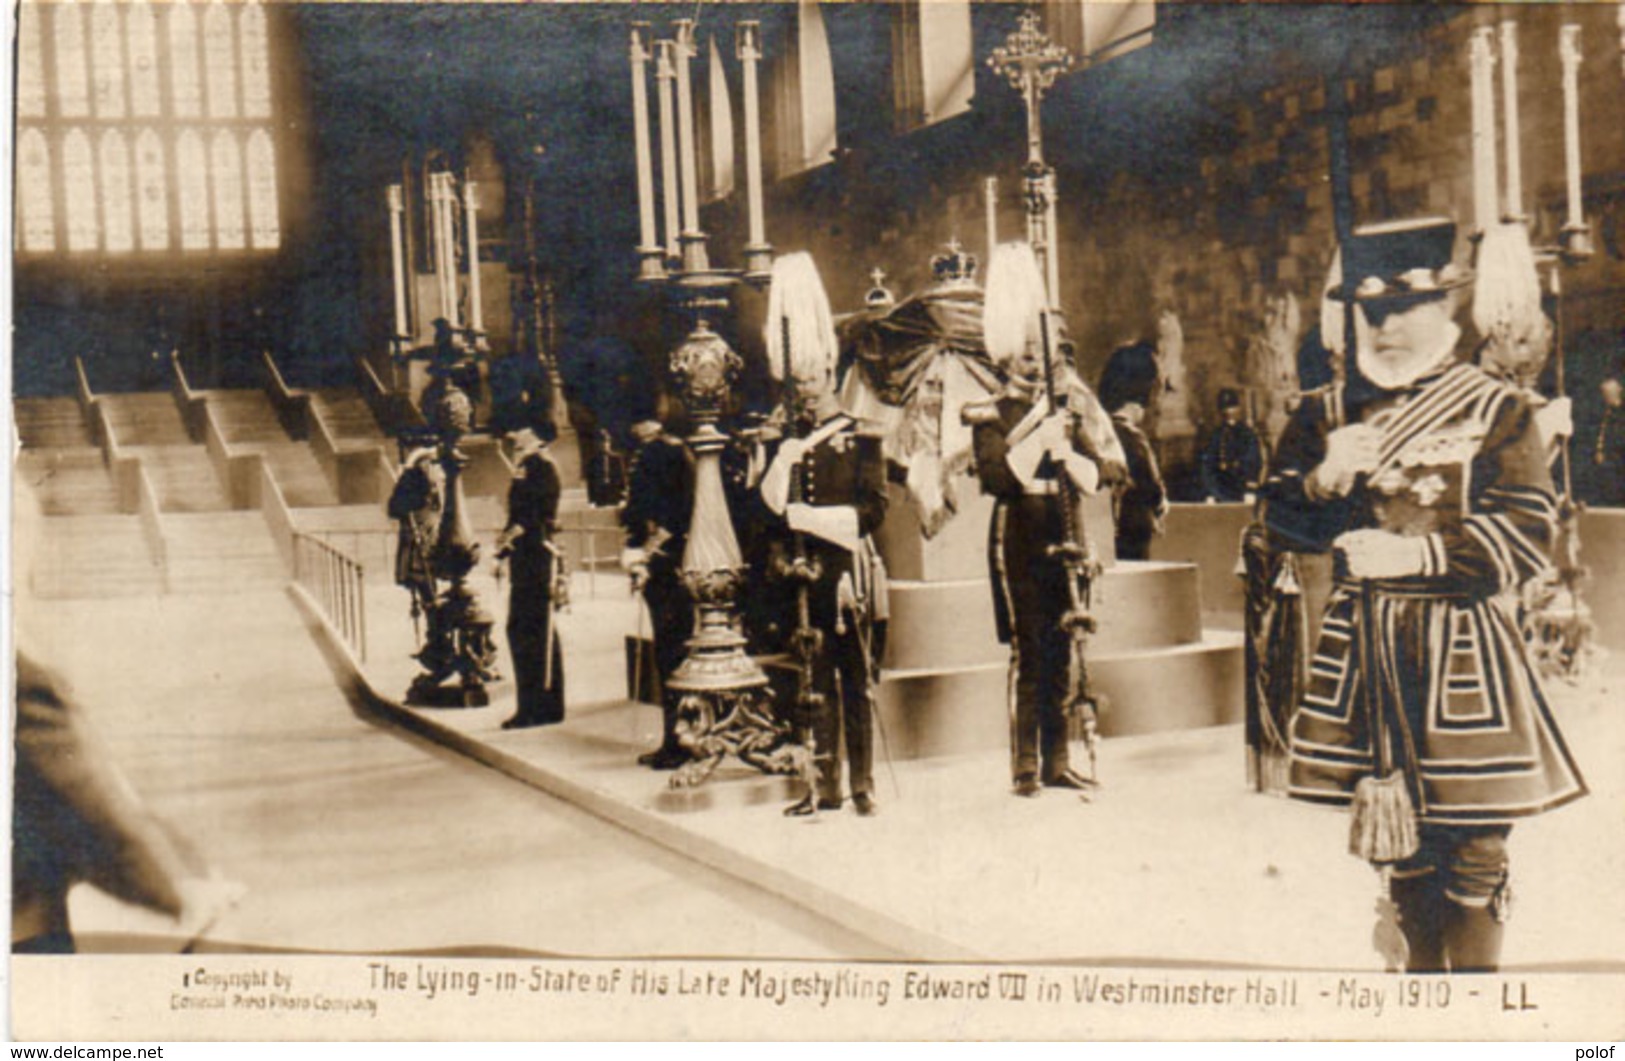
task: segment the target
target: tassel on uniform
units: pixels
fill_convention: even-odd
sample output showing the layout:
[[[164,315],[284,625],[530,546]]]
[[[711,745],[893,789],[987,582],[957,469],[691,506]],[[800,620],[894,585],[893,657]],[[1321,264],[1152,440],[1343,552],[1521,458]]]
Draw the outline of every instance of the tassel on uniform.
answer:
[[[1368,777],[1359,780],[1354,793],[1349,845],[1351,854],[1376,864],[1388,864],[1402,860],[1415,853],[1419,846],[1416,817],[1403,773],[1395,772],[1382,778]]]

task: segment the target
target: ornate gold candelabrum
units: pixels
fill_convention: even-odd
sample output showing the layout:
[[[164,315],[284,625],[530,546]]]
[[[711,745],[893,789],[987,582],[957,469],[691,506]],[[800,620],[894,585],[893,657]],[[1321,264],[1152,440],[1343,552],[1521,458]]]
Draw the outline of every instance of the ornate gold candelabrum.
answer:
[[[495,680],[496,649],[492,637],[493,620],[466,579],[478,563],[479,549],[468,520],[461,475],[467,459],[457,445],[470,428],[472,409],[468,396],[447,377],[441,377],[442,388],[429,408],[437,439],[437,459],[444,475],[444,502],[437,534],[429,555],[430,569],[436,581],[447,584],[427,611],[427,631],[423,648],[415,655],[425,670],[412,681],[405,702],[428,706],[478,707],[489,704],[486,682]],[[457,685],[445,684],[455,677]]]
[[[775,716],[768,677],[748,653],[738,604],[747,587],[747,567],[733,525],[723,481],[722,456],[730,440],[718,426],[743,362],[711,325],[714,313],[727,311],[729,294],[739,283],[765,283],[773,255],[763,231],[757,64],[763,56],[759,24],[745,21],[737,30],[736,53],[744,72],[747,234],[743,270],[713,267],[699,215],[690,62],[698,53],[693,20],[678,19],[673,40],[650,41],[648,23],[632,23],[630,45],[639,205],[638,281],[664,285],[692,328],[670,356],[669,368],[695,426],[687,441],[695,459],[695,496],[681,576],[693,602],[695,621],[685,658],[664,685],[679,698],[677,737],[694,758],[671,777],[672,788],[702,785],[728,754],[769,773],[793,773],[795,761],[790,729]],[[646,80],[652,60],[659,104],[661,210],[656,208],[653,133]],[[663,218],[666,230],[664,241],[656,228]]]

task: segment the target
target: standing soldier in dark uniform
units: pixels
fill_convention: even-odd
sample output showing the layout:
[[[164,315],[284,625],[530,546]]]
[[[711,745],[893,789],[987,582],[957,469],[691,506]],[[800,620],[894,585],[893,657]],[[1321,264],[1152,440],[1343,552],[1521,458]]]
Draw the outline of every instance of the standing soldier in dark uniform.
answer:
[[[1154,449],[1143,428],[1147,407],[1159,381],[1155,345],[1147,341],[1118,348],[1108,360],[1100,381],[1100,395],[1124,455],[1128,475],[1112,491],[1116,557],[1123,560],[1148,561],[1151,540],[1162,533],[1168,506],[1167,491]]]
[[[1507,838],[1513,822],[1578,799],[1586,790],[1541,692],[1512,608],[1518,586],[1547,567],[1557,510],[1540,433],[1521,393],[1458,357],[1454,294],[1471,275],[1451,262],[1455,224],[1431,219],[1357,229],[1344,248],[1342,298],[1354,302],[1357,368],[1370,389],[1341,402],[1304,401],[1282,435],[1278,465],[1265,490],[1273,515],[1332,536],[1335,579],[1301,702],[1291,721],[1291,796],[1356,808],[1351,848],[1377,865],[1388,883],[1402,938],[1387,956],[1414,971],[1496,970],[1510,898]]]
[[[656,677],[655,688],[663,713],[662,742],[658,749],[639,756],[638,763],[659,770],[674,769],[689,760],[689,754],[678,745],[675,731],[677,698],[666,693],[666,682],[682,662],[693,627],[693,605],[680,577],[693,503],[694,471],[692,458],[684,443],[668,434],[659,418],[650,416],[632,425],[631,432],[637,447],[632,457],[627,500],[620,517],[627,536],[621,564],[630,575],[633,591],[642,593],[650,615]]]
[[[1618,378],[1610,377],[1603,380],[1599,387],[1603,403],[1596,430],[1584,455],[1590,486],[1590,500],[1593,505],[1608,507],[1625,507],[1625,389]]]
[[[1201,454],[1200,469],[1205,501],[1210,502],[1253,502],[1264,470],[1263,448],[1256,430],[1244,420],[1240,393],[1231,387],[1220,390],[1217,403],[1222,421],[1210,436]]]
[[[811,662],[812,687],[820,697],[809,725],[814,744],[815,789],[784,811],[788,816],[805,816],[842,806],[841,747],[844,739],[853,809],[863,817],[877,812],[873,788],[873,679],[879,662],[874,618],[879,607],[878,558],[869,539],[884,519],[886,503],[884,463],[880,439],[840,411],[836,395],[837,349],[832,317],[811,256],[799,252],[779,259],[774,268],[766,335],[770,368],[786,387],[785,436],[773,442],[759,486],[761,502],[782,524],[772,572],[791,583],[804,572],[809,630],[791,634],[793,638],[815,632],[816,651]]]
[[[508,435],[515,448],[516,471],[508,494],[508,520],[497,541],[498,564],[507,563],[511,580],[507,631],[517,690],[516,714],[502,723],[504,730],[562,723],[565,714],[563,662],[555,612],[566,584],[560,572],[561,556],[554,540],[561,487],[558,471],[546,448],[557,435],[553,422],[533,407],[530,425]]]
[[[1101,463],[1112,463],[1120,477],[1124,457],[1112,438],[1109,451],[1080,428],[1082,406],[1096,401],[1067,364],[1053,363],[1057,393],[1067,395],[1066,411],[1052,412],[1045,388],[1044,346],[1040,318],[1044,310],[1043,282],[1026,245],[1001,245],[990,267],[985,317],[988,352],[1008,375],[1002,395],[967,405],[961,415],[972,426],[975,467],[984,492],[995,496],[989,547],[998,637],[1012,647],[1013,703],[1009,705],[1014,792],[1020,797],[1037,797],[1042,786],[1087,790],[1092,783],[1070,769],[1067,708],[1073,681],[1073,642],[1062,621],[1071,606],[1065,566],[1050,550],[1067,536],[1061,477],[1066,475],[1079,493],[1092,493],[1101,483]],[[1082,541],[1081,519],[1074,505],[1075,535]]]

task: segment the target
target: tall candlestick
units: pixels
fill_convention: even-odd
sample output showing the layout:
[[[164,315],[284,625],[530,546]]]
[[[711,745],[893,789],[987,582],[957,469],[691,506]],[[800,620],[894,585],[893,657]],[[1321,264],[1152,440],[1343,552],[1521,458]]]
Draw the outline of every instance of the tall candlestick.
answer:
[[[1471,44],[1472,142],[1475,220],[1479,232],[1486,231],[1498,221],[1497,171],[1492,71],[1494,63],[1493,47],[1494,29],[1487,26],[1474,31]]]
[[[394,319],[394,339],[401,342],[408,336],[407,325],[406,280],[405,275],[403,241],[403,225],[404,203],[402,187],[398,184],[390,184],[385,191],[390,217]]]
[[[427,193],[434,259],[435,282],[439,309],[438,317],[449,320],[446,278],[446,244],[442,212],[442,184],[440,172],[429,173]]]
[[[997,244],[997,224],[998,178],[992,175],[984,180],[984,191],[986,222],[986,245],[984,261],[990,261]]]
[[[736,40],[737,54],[743,68],[748,228],[748,241],[745,249],[745,273],[755,276],[766,274],[771,267],[771,249],[766,242],[763,199],[759,91],[757,66],[762,56],[760,41],[760,24],[754,20],[739,23]]]
[[[683,227],[680,237],[684,272],[703,272],[709,267],[705,257],[704,236],[700,227],[696,145],[690,61],[697,53],[693,20],[681,19],[676,21],[677,33],[674,55],[676,60],[679,151],[682,187]]]
[[[1560,37],[1560,54],[1563,70],[1563,87],[1567,197],[1567,215],[1566,228],[1579,229],[1584,227],[1581,187],[1581,163],[1578,94],[1578,69],[1583,57],[1579,42],[1580,26],[1574,23],[1562,26]]]
[[[1506,145],[1506,193],[1504,214],[1508,219],[1520,220],[1524,217],[1522,200],[1521,149],[1517,79],[1518,51],[1516,22],[1508,18],[1500,26],[1501,60],[1504,122]]]
[[[662,183],[665,229],[665,245],[668,258],[677,259],[679,252],[679,194],[677,177],[675,117],[672,86],[676,76],[673,54],[676,45],[671,40],[661,40],[656,45],[656,65],[657,91],[661,129]]]
[[[450,172],[443,172],[438,175],[440,179],[439,213],[444,265],[442,273],[444,316],[453,329],[460,327],[460,315],[457,296],[458,284],[455,267],[457,253],[454,220],[455,193]]]
[[[469,324],[476,345],[480,342],[483,331],[483,321],[479,267],[478,223],[477,219],[478,203],[476,182],[471,179],[465,179],[464,186],[469,292]]]
[[[634,118],[634,133],[640,224],[640,243],[637,250],[640,260],[640,279],[654,279],[664,274],[660,259],[661,253],[657,241],[653,186],[652,155],[649,139],[650,133],[649,105],[646,80],[648,63],[652,56],[645,43],[648,23],[634,23],[631,29],[630,54]]]

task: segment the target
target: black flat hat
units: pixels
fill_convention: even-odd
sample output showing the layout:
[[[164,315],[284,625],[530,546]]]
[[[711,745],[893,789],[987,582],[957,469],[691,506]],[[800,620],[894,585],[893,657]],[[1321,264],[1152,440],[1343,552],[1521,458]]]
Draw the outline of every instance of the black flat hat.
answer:
[[[1388,222],[1358,227],[1342,249],[1343,284],[1328,294],[1339,301],[1372,302],[1417,301],[1444,296],[1449,291],[1469,285],[1473,279],[1471,271],[1452,263],[1457,225],[1447,218],[1432,217]]]

